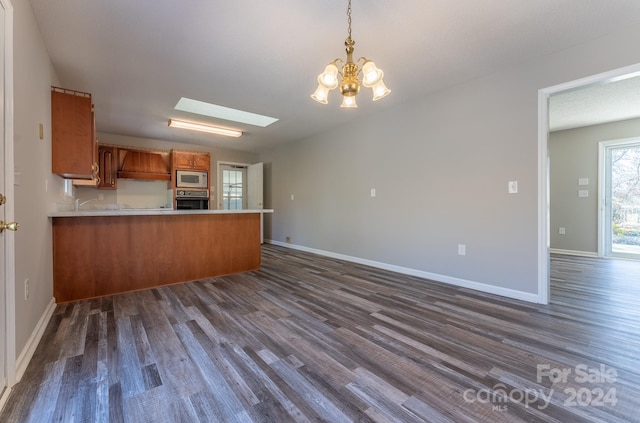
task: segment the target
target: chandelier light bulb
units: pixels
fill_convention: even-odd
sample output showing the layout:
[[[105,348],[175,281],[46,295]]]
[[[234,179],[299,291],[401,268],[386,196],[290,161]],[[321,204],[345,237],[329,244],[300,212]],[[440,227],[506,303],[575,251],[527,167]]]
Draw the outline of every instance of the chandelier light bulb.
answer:
[[[318,82],[325,87],[330,90],[336,88],[338,85],[338,69],[336,65],[332,63],[326,66],[324,72],[318,76]]]
[[[366,87],[373,87],[377,83],[383,78],[383,71],[376,67],[375,63],[371,61],[366,61],[363,66],[362,73],[363,71],[363,79],[362,84]]]
[[[373,101],[376,101],[384,97],[389,94],[392,90],[389,90],[381,79],[381,80],[376,83],[372,88],[373,94]]]
[[[357,108],[356,97],[354,96],[343,96],[343,100],[341,106],[339,107],[346,108]]]
[[[329,89],[328,89],[324,86],[321,84],[319,84],[316,90],[311,96],[314,100],[322,104],[328,104],[328,99],[327,101],[328,95]]]

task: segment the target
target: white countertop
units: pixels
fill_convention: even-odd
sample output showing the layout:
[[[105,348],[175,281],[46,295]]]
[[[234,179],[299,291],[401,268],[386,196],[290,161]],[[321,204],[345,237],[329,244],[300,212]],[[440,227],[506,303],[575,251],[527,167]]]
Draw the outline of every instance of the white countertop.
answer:
[[[273,213],[273,209],[229,210],[178,210],[158,208],[156,209],[118,209],[114,210],[110,209],[88,209],[76,211],[62,211],[49,213],[48,217],[85,217],[108,216],[154,215],[178,215],[201,214],[223,214],[246,213]]]

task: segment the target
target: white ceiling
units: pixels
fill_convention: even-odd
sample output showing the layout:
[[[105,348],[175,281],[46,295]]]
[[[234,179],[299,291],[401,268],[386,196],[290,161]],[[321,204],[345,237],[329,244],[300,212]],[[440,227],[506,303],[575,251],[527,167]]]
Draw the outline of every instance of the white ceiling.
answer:
[[[635,76],[618,81],[594,84],[590,86],[554,95],[549,100],[549,126],[551,131],[562,130],[640,117],[640,77]]]
[[[31,0],[47,49],[63,87],[93,93],[97,130],[103,132],[253,151],[304,138],[363,115],[375,113],[432,92],[546,55],[640,22],[640,1],[636,0],[353,0],[353,35],[356,57],[367,56],[385,71],[385,82],[393,93],[374,104],[367,89],[359,94],[357,110],[340,109],[337,91],[330,94],[330,105],[321,105],[310,99],[317,77],[328,61],[345,56],[343,44],[347,34],[346,0],[237,0],[141,1]],[[201,118],[172,109],[182,96],[281,119],[267,128]],[[168,119],[180,117],[242,129],[247,134],[238,140],[166,127]]]

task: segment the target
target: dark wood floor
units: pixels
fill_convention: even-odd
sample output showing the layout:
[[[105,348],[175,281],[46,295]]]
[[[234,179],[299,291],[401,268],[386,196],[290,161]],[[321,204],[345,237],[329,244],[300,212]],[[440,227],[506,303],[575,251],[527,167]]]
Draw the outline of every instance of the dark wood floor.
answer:
[[[263,266],[259,271],[58,306],[24,378],[14,389],[0,418],[1,422],[342,422],[640,422],[640,264],[632,262],[552,256],[552,304],[543,307],[269,245],[263,247]]]

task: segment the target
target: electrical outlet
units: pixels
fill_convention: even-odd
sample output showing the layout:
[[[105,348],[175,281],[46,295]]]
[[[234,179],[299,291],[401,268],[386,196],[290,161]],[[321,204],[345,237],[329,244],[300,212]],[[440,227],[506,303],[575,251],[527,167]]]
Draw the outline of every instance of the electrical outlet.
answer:
[[[24,298],[26,302],[29,298],[29,280],[27,277],[24,282]]]
[[[285,242],[288,243],[292,242],[291,241],[290,237],[288,236],[285,237]]]
[[[466,245],[462,244],[459,244],[458,247],[458,255],[464,256],[465,254],[466,256]]]
[[[565,235],[566,233],[566,229],[564,227],[560,227],[559,230],[559,234],[561,235]]]

